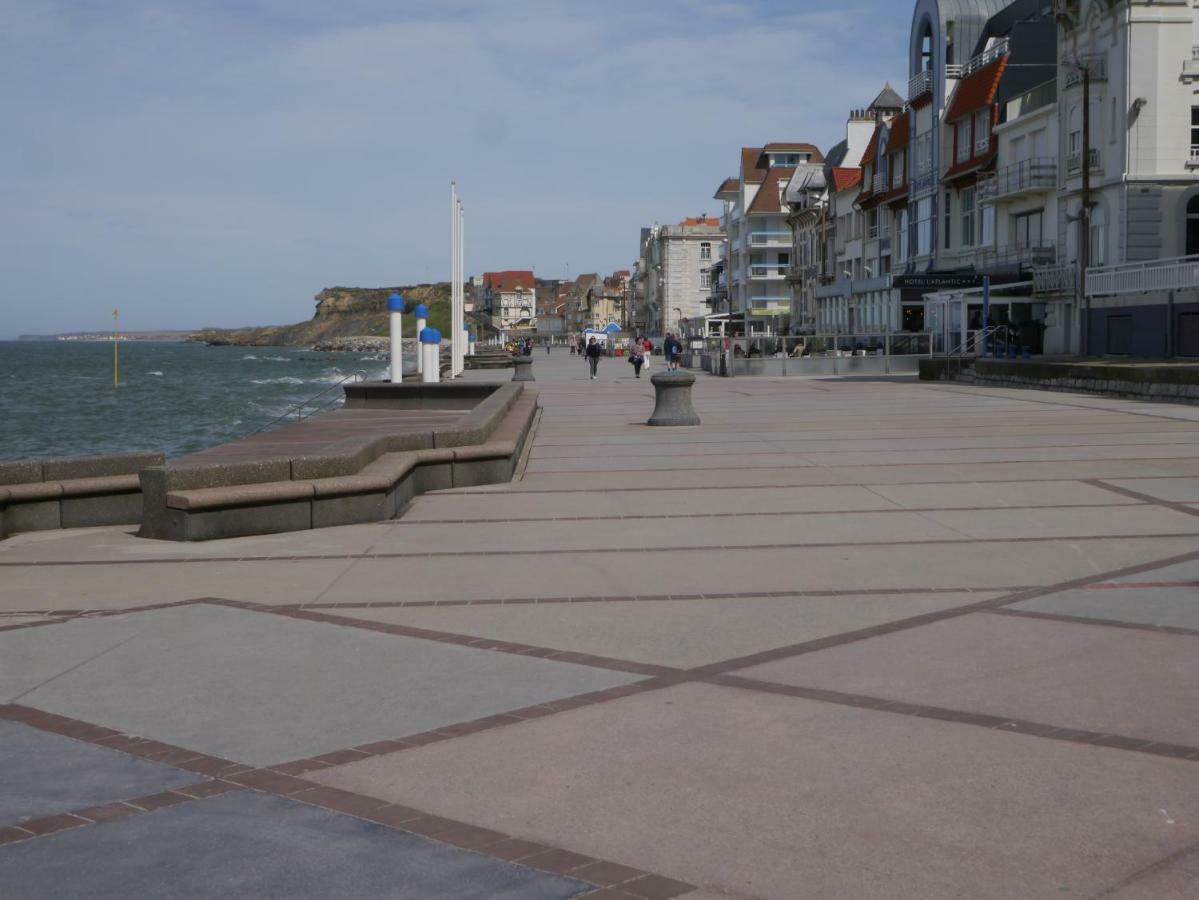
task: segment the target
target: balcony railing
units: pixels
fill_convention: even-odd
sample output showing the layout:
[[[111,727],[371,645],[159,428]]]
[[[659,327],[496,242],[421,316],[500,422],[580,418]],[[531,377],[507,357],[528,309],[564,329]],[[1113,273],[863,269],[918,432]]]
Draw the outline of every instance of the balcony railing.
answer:
[[[1199,254],[1182,257],[1170,258],[1112,266],[1087,268],[1085,284],[1087,296],[1115,295],[1169,291],[1199,288]]]
[[[931,93],[932,89],[932,74],[931,70],[926,70],[910,78],[908,88],[908,99],[911,101],[927,93]]]
[[[754,246],[761,246],[790,245],[792,239],[792,235],[790,231],[773,231],[769,232],[751,232],[749,235],[749,243]]]
[[[873,193],[879,193],[884,192],[887,188],[887,179],[885,173],[877,173],[872,176],[871,189]]]
[[[983,247],[977,249],[965,258],[971,260],[977,269],[988,269],[1006,265],[1048,265],[1056,262],[1056,251],[1053,245],[1043,244],[1041,245],[1025,246]]]
[[[877,240],[880,233],[879,226],[876,225],[867,227],[866,236],[866,240]]]
[[[911,194],[917,195],[930,192],[936,187],[937,183],[936,175],[932,171],[928,171],[921,174],[914,176],[911,185]]]
[[[779,279],[786,276],[788,268],[787,264],[754,264],[749,266],[749,277],[752,279]]]
[[[1075,174],[1081,172],[1081,164],[1082,156],[1081,152],[1066,155],[1067,174]],[[1090,169],[1095,170],[1100,168],[1100,153],[1098,148],[1090,148],[1088,156]]]
[[[1033,295],[1069,295],[1073,296],[1077,288],[1077,266],[1074,262],[1066,264],[1041,266],[1033,269]]]
[[[1033,158],[1008,165],[987,176],[980,176],[978,183],[978,199],[983,202],[992,201],[1001,197],[1006,197],[1041,191],[1051,191],[1056,187],[1057,179],[1056,161],[1051,158]]]
[[[1093,56],[1080,59],[1080,67],[1065,65],[1064,87],[1069,88],[1081,84],[1083,76],[1082,71],[1083,67],[1089,70],[1091,83],[1106,82],[1108,77],[1107,60],[1105,56]]]
[[[1199,145],[1191,145],[1187,165],[1188,168],[1199,167]]]
[[[1005,37],[997,41],[992,47],[977,55],[964,64],[946,64],[946,77],[958,79],[963,78],[984,67],[1009,52],[1009,38]]]

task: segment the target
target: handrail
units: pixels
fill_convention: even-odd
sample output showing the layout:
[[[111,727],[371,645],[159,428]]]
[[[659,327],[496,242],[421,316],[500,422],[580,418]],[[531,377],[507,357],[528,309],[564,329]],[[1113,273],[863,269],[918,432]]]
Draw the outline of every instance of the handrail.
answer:
[[[948,360],[957,360],[956,373],[960,376],[964,358],[972,352],[977,356],[980,344],[984,354],[991,343],[990,338],[997,336],[1002,332],[1005,352],[1011,343],[1011,328],[1007,325],[993,325],[972,332],[968,331],[967,335],[960,345],[945,354]]]
[[[309,398],[289,408],[283,414],[254,430],[244,433],[241,437],[249,437],[270,429],[295,415],[295,421],[300,422],[306,417],[303,410],[312,405],[314,401],[349,382],[365,380],[367,373],[363,370],[358,370],[343,377]],[[327,408],[337,401],[335,397],[328,401],[313,407],[309,417]]]

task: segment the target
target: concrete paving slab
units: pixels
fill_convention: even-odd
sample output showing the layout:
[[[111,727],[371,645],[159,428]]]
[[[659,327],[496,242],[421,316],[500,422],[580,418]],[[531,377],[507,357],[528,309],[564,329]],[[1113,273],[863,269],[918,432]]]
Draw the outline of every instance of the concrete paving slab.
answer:
[[[195,783],[201,779],[195,774],[59,735],[44,732],[16,722],[0,721],[0,826],[18,824],[27,820],[161,792]]]
[[[1091,505],[1136,504],[1136,500],[1077,481],[1064,480],[1058,481],[991,483],[984,482],[906,485],[898,484],[869,484],[871,491],[901,506],[922,508],[937,507],[944,509],[969,508],[982,511],[1013,506]]]
[[[635,470],[675,469],[699,466],[703,467],[734,468],[748,464],[758,468],[781,468],[814,465],[798,454],[789,452],[759,453],[750,456],[734,453],[722,455],[684,453],[673,447],[657,455],[627,456],[623,455],[597,459],[589,459],[583,463],[575,459],[531,459],[527,469],[528,473],[574,472],[583,469],[589,472],[613,472]]]
[[[1199,478],[1157,479],[1140,479],[1132,478],[1108,480],[1112,485],[1134,491],[1166,501],[1177,502],[1199,502]]]
[[[1112,583],[1123,584],[1136,584],[1169,582],[1190,582],[1199,581],[1199,558],[1143,572],[1111,579]]]
[[[1199,639],[1188,636],[1135,631],[1101,626],[976,614],[748,669],[738,674],[758,679],[1012,717],[1071,728],[1199,746],[1199,706],[1195,702],[1195,689],[1199,682]]]
[[[1199,631],[1199,585],[1162,588],[1138,587],[1124,590],[1100,589],[1066,591],[1013,604],[1013,609],[1158,626],[1189,628]]]
[[[1035,537],[1117,535],[1187,534],[1199,536],[1199,517],[1157,506],[1140,505],[1095,509],[1004,509],[928,512],[923,515],[960,533],[979,539],[1000,539],[1018,537]]]
[[[563,847],[697,883],[705,890],[737,896],[792,898],[796,896],[974,898],[1088,896],[1199,838],[1199,786],[1192,763],[996,732],[981,728],[708,686],[683,685],[320,773],[314,780],[455,816],[534,840],[554,840]],[[1168,805],[1173,825],[1160,814]]]
[[[627,674],[213,606],[199,605],[96,619],[82,619],[59,625],[0,634],[0,690],[7,699],[235,761],[262,766],[403,735],[636,680]]]
[[[0,880],[8,896],[26,898],[88,897],[99,898],[155,897],[161,900],[201,898],[312,898],[347,897],[428,898],[570,898],[592,889],[589,884],[489,858],[393,829],[282,798],[251,792],[240,792],[68,831],[46,838],[0,847]]]
[[[647,593],[723,595],[759,591],[836,590],[848,592],[931,588],[995,590],[1013,585],[1050,585],[1192,551],[1196,540],[1187,536],[1148,539],[1046,540],[1023,542],[952,542],[923,545],[917,551],[906,545],[815,547],[710,551],[662,550],[643,557],[623,551],[504,556],[461,556],[432,567],[425,559],[366,559],[357,563],[324,594],[322,602],[426,601],[575,596],[634,596]]]
[[[695,666],[980,601],[996,594],[978,593],[646,601],[434,608],[375,608],[338,610],[341,615],[505,640],[676,667]]]

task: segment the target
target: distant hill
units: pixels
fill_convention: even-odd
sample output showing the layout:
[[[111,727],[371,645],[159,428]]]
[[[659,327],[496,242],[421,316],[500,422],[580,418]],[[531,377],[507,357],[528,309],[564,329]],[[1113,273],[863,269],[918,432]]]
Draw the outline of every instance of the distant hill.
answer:
[[[450,322],[450,284],[444,282],[409,286],[370,288],[333,287],[324,289],[315,296],[316,310],[311,320],[290,325],[232,329],[205,329],[191,334],[188,340],[216,345],[305,347],[335,338],[363,336],[386,336],[389,329],[387,299],[396,290],[404,296],[409,312],[403,318],[404,336],[415,337],[415,318],[410,312],[413,307],[422,303],[429,307],[429,327],[438,328],[448,339]]]
[[[23,341],[111,341],[113,332],[91,331],[89,332],[73,332],[43,335],[20,335],[16,340]],[[188,340],[191,333],[187,331],[127,331],[122,330],[118,333],[123,341],[180,342]]]

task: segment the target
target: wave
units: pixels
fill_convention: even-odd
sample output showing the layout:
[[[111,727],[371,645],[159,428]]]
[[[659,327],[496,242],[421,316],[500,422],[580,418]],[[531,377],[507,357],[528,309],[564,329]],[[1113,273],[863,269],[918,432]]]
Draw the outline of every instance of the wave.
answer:
[[[286,384],[297,385],[305,383],[303,379],[297,378],[290,376],[283,376],[283,377],[268,379],[251,379],[251,383],[259,385],[265,385]]]
[[[256,355],[251,354],[242,357],[242,360],[259,361],[269,361],[290,362],[292,358],[281,356],[264,356],[260,357]]]
[[[165,374],[161,371],[149,371],[144,374],[151,376],[162,376]]]

